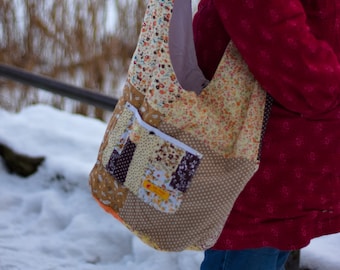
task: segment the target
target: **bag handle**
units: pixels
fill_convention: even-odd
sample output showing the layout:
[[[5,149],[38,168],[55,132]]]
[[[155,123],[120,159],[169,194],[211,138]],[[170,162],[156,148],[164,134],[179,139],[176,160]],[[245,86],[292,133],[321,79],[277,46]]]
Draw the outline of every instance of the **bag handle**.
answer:
[[[174,0],[172,16],[169,29],[169,51],[171,62],[177,78],[182,88],[189,91],[195,91],[198,95],[209,82],[205,77],[198,65],[195,48],[192,24],[192,5],[191,0]]]

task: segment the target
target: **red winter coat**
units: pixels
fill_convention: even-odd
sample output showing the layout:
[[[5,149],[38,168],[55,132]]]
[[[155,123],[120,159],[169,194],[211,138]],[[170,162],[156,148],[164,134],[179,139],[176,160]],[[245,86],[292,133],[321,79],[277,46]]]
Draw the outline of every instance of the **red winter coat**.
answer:
[[[199,64],[206,76],[211,78],[231,37],[261,86],[275,99],[264,139],[260,168],[245,188],[237,200],[220,237],[214,248],[219,249],[240,249],[270,246],[285,250],[297,249],[306,246],[313,237],[340,232],[340,50],[340,0],[201,0],[198,11],[194,19],[194,31],[196,48]]]

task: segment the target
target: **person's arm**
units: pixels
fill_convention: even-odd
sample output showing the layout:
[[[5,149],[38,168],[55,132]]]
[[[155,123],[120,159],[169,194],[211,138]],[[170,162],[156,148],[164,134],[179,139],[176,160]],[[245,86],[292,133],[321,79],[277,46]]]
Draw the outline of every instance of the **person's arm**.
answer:
[[[308,118],[316,117],[339,106],[340,96],[340,66],[339,61],[331,46],[326,42],[316,39],[311,32],[306,22],[306,16],[302,5],[299,0],[212,0],[225,29],[239,50],[255,77],[266,91],[283,106]]]
[[[198,10],[195,15],[193,21],[193,28],[195,45],[198,63],[204,74],[209,80],[211,80],[230,40],[230,38],[219,18],[219,15],[215,7],[213,2],[210,0],[201,0],[199,3]]]

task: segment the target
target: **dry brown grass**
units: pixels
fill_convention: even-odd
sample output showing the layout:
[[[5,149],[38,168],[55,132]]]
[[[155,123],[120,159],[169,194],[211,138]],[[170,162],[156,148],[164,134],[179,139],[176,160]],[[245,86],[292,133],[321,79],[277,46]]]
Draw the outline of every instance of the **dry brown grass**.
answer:
[[[65,82],[97,91],[112,96],[118,96],[116,91],[121,79],[126,73],[138,37],[140,26],[145,9],[146,0],[33,0],[0,0],[0,62],[12,65],[57,79]],[[96,117],[100,119],[104,119],[104,111],[57,96],[45,94],[40,91],[1,78],[0,83],[0,106],[12,111],[16,111],[29,104],[42,103],[47,103],[59,108]],[[108,19],[115,8],[116,6],[118,13],[118,20],[116,24],[107,26]]]

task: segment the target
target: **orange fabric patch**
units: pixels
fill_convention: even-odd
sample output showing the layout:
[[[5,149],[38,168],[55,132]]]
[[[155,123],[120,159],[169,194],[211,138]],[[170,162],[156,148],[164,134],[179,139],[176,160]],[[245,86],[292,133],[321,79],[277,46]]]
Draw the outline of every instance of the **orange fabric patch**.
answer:
[[[100,206],[101,207],[108,213],[110,214],[119,221],[124,224],[125,224],[125,223],[118,214],[117,212],[116,212],[110,207],[104,204],[99,200],[95,197],[94,197],[97,202]]]

